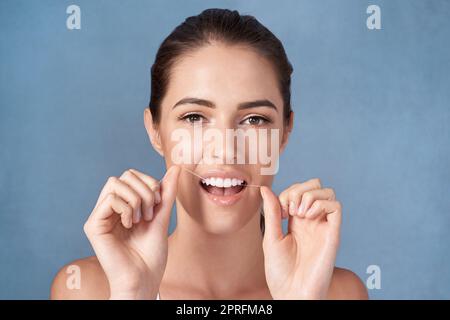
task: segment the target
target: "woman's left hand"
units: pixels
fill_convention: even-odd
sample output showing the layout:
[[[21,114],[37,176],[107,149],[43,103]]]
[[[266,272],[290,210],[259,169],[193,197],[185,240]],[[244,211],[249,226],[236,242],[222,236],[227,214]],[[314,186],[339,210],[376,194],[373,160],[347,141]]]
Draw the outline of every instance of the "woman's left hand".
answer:
[[[260,191],[264,202],[265,230],[263,244],[266,279],[273,299],[325,299],[331,282],[339,242],[341,219],[341,203],[336,201],[333,189],[327,188],[322,189],[319,179],[313,179],[306,182],[293,185],[281,193],[278,198],[268,187],[261,187]],[[282,218],[289,218],[288,225],[288,233],[284,235],[282,229]]]

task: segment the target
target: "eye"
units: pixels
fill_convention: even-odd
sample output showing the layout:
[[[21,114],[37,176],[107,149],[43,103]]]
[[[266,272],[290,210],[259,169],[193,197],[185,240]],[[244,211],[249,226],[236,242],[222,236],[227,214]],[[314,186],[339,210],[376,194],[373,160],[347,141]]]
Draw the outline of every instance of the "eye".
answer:
[[[256,126],[264,125],[264,124],[272,122],[270,120],[265,118],[266,117],[258,116],[251,116],[243,120],[243,124],[246,124]]]
[[[201,115],[197,113],[191,113],[189,114],[188,114],[178,117],[179,120],[185,121],[191,124],[198,123],[202,123],[205,118]]]

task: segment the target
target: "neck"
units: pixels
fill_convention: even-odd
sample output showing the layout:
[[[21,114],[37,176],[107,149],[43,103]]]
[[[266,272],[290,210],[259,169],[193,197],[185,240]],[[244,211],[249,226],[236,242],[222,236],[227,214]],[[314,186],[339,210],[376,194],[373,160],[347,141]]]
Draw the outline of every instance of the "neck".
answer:
[[[257,290],[265,290],[267,286],[265,276],[262,243],[263,238],[260,228],[260,213],[255,213],[252,218],[244,227],[237,231],[229,234],[214,234],[207,232],[188,214],[182,210],[177,210],[177,226],[169,239],[169,251],[166,272],[171,280],[181,286],[187,286],[208,296],[223,298]],[[182,206],[177,205],[177,209]]]

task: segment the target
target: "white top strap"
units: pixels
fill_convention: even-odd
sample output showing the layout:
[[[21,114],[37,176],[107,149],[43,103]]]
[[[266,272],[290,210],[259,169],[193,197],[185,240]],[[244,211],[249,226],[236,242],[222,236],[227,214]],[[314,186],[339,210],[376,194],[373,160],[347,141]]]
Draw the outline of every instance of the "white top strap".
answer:
[[[157,295],[156,300],[160,300],[160,296],[158,291]]]

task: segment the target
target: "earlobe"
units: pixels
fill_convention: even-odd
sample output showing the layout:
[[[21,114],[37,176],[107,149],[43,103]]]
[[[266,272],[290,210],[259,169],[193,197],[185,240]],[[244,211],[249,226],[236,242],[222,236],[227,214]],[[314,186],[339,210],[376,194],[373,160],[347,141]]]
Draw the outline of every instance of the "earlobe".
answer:
[[[144,124],[151,143],[156,152],[157,152],[163,157],[164,157],[164,153],[162,148],[161,139],[158,128],[156,128],[153,122],[153,120],[151,112],[147,106],[144,111]]]

